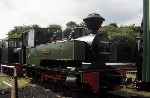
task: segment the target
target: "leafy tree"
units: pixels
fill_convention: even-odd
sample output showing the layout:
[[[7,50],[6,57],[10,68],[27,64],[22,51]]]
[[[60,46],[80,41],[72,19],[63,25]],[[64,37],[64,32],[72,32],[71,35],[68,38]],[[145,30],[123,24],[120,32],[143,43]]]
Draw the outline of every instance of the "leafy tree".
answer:
[[[36,28],[40,28],[41,27],[35,24],[30,26],[23,25],[25,26],[15,26],[13,30],[12,28],[12,30],[8,32],[8,39],[15,38],[21,38],[22,34],[27,31],[33,28],[36,29]]]
[[[73,28],[77,26],[77,23],[73,21],[71,21],[66,24],[67,28]]]
[[[111,24],[108,25],[111,26],[118,28],[117,27],[119,26],[115,23],[111,23]]]
[[[68,39],[70,34],[71,34],[72,30],[71,28],[66,28],[63,32],[63,37]]]
[[[51,24],[53,25],[49,25],[48,28],[48,32],[49,32],[51,37],[57,37],[57,39],[61,39],[62,37],[62,27],[61,26],[56,24]]]
[[[115,38],[121,37],[125,37],[130,41],[131,45],[133,41],[134,43],[136,39],[136,37],[139,33],[140,32],[137,27],[133,25],[129,26],[125,26],[117,27],[117,26],[113,24],[114,25],[111,24],[103,27],[102,27],[101,31],[106,33],[110,41],[111,40]]]
[[[131,60],[130,56],[131,57],[133,57],[135,52],[136,44],[136,39],[137,35],[141,32],[140,31],[139,27],[134,26],[136,25],[124,26],[119,27],[115,24],[112,24],[102,27],[101,31],[106,33],[106,34],[108,38],[112,43],[112,47],[115,47],[117,50],[117,55],[119,56],[119,60]],[[113,49],[115,48],[110,48]],[[133,61],[133,58],[132,59]]]
[[[70,21],[66,23],[66,28],[63,32],[63,37],[68,39],[73,36],[75,36],[75,32],[73,35],[73,32],[76,26],[77,28],[78,24],[77,23],[73,21]]]
[[[41,28],[39,25],[35,24],[32,25],[28,27],[36,29],[38,28]]]
[[[62,27],[61,26],[56,24],[51,24],[53,25],[49,25],[48,28],[49,32],[62,32]]]
[[[26,30],[27,30],[28,27],[24,26],[15,26],[14,29],[9,32],[8,33],[8,37],[9,39],[14,38],[21,38],[22,33]]]
[[[78,25],[81,27],[86,28],[87,27],[85,23],[86,22],[82,22]]]

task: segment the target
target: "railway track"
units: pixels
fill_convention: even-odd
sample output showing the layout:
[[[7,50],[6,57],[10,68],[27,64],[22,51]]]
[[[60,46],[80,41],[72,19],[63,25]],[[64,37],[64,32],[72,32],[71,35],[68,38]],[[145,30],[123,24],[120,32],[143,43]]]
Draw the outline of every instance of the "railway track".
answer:
[[[30,86],[23,88],[19,89],[18,92],[18,98],[98,98],[95,96],[87,93],[75,92],[71,92],[67,91],[69,92],[64,92],[60,91],[54,92],[53,90],[44,88],[44,87],[34,84],[31,84]],[[8,90],[1,90],[0,93],[0,98],[10,98],[11,94],[10,96],[11,92],[10,94],[10,89],[6,89]]]

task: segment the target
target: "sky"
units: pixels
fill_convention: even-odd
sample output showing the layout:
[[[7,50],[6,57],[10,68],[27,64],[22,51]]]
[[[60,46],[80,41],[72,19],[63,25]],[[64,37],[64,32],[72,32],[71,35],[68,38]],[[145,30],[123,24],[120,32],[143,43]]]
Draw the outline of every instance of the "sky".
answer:
[[[120,25],[128,25],[133,24],[140,25],[142,17],[142,10],[143,12],[142,5],[142,1],[144,0],[0,0],[0,39],[5,38],[7,33],[15,26],[28,25],[37,24],[41,26],[41,27],[45,27],[51,24],[58,24],[65,28],[65,24],[69,21],[74,21],[78,23],[82,22],[83,18],[87,17],[88,14],[93,13],[98,13],[103,17],[104,17],[106,21],[105,20],[104,25],[114,22]]]

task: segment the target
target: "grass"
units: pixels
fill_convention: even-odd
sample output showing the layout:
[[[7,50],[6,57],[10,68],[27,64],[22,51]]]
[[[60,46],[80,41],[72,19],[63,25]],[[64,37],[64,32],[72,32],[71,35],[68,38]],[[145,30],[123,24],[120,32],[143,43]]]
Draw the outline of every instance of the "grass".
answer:
[[[9,86],[3,83],[4,81],[11,85],[12,85],[12,82],[13,78],[9,76],[4,75],[0,75],[0,89],[4,89],[11,88]],[[26,78],[18,78],[18,87],[21,88],[28,86],[30,83],[30,79]]]
[[[6,89],[10,87],[6,85],[2,82],[5,81],[9,83],[10,82],[10,78],[1,76],[0,79],[0,89]]]

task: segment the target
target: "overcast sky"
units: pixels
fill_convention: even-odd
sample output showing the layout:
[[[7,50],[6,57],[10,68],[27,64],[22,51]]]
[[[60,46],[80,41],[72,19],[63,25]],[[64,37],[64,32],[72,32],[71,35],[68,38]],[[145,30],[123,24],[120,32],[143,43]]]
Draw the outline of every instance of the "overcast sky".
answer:
[[[11,30],[14,26],[25,25],[37,24],[43,27],[45,27],[50,24],[59,24],[63,26],[64,27],[67,22],[70,21],[74,21],[78,23],[80,23],[84,17],[85,17],[90,13],[96,12],[97,13],[101,14],[106,20],[104,24],[108,24],[112,22],[115,22],[121,25],[135,24],[138,25],[140,24],[142,16],[142,1],[144,0],[0,0],[0,38],[2,38],[6,37],[7,32]]]

